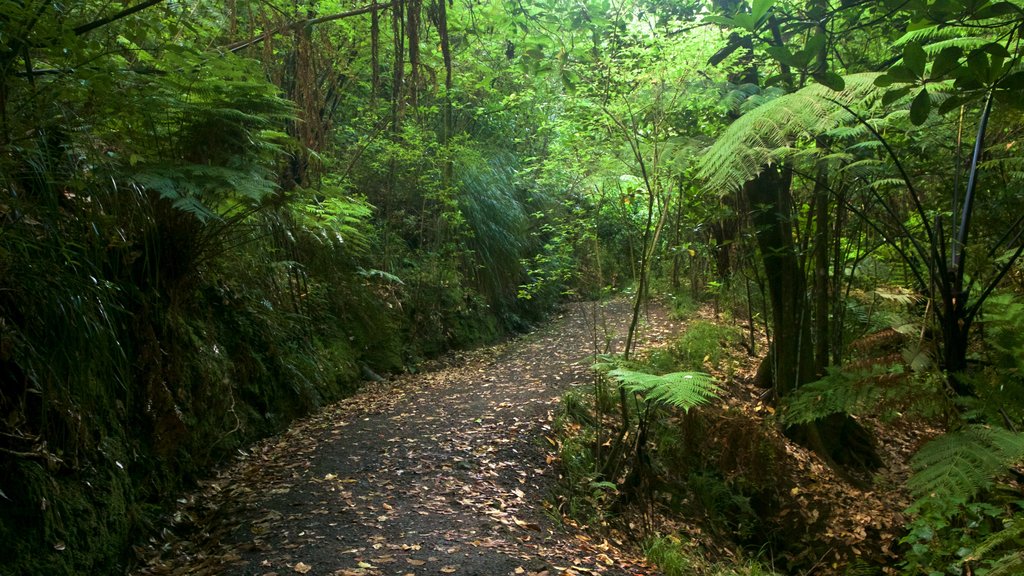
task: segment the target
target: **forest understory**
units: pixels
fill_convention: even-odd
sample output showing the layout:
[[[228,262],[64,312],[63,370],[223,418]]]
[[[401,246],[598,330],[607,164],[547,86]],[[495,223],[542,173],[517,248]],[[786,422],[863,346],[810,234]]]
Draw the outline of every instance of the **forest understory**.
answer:
[[[599,496],[580,494],[581,478],[573,477],[570,446],[584,434],[578,396],[594,386],[596,355],[619,351],[630,319],[631,302],[622,296],[606,302],[574,302],[542,329],[500,345],[449,355],[426,366],[424,372],[366,384],[362,391],[243,451],[235,463],[200,483],[146,542],[135,545],[139,575],[278,574],[301,573],[341,576],[399,574],[529,575],[664,574],[657,562],[684,562],[690,574],[852,574],[867,567],[888,567],[898,559],[900,533],[911,498],[904,488],[910,455],[940,430],[919,424],[895,426],[869,421],[871,433],[889,439],[881,451],[885,465],[874,477],[855,483],[828,467],[814,452],[782,435],[774,418],[775,410],[755,381],[759,359],[733,337],[711,342],[723,353],[706,367],[723,384],[717,400],[696,410],[666,414],[661,426],[672,427],[687,442],[686,453],[704,462],[688,481],[672,485],[683,469],[671,469],[673,434],[652,440],[650,450],[661,461],[641,483],[620,482]],[[681,319],[662,301],[647,306],[639,333],[639,362],[656,361],[684,336],[692,322],[722,327],[728,325],[707,304]],[[579,499],[593,508],[581,514]]]
[[[1024,270],[1024,0],[79,0],[0,1],[0,575],[7,576],[151,573],[516,573],[817,574],[852,576],[1016,576],[1024,572]],[[585,326],[583,318],[592,302],[608,302],[607,319]],[[565,317],[532,334],[565,305]]]

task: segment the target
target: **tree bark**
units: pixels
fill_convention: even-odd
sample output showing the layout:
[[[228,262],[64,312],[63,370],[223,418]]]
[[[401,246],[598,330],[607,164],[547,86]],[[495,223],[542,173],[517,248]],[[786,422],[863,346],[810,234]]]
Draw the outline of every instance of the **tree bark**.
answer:
[[[793,202],[790,188],[791,174],[774,166],[766,168],[757,178],[747,183],[745,189],[752,211],[752,220],[765,271],[772,316],[773,341],[771,345],[776,399],[784,397],[801,385],[812,380],[814,375],[810,320],[806,305],[806,279],[799,262],[798,251],[793,238],[792,218]]]

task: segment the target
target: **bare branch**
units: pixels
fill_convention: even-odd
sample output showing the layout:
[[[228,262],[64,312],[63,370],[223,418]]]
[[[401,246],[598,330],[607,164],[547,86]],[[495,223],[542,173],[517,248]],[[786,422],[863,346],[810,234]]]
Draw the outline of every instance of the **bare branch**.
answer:
[[[81,36],[91,31],[136,13],[142,10],[163,2],[165,0],[146,0],[140,4],[125,9],[109,17],[99,19],[89,23],[74,28],[73,31],[76,36]]]

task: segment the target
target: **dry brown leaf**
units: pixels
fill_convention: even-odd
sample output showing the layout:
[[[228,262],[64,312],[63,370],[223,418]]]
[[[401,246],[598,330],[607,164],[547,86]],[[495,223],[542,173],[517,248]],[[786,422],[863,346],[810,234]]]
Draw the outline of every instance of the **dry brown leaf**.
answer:
[[[294,565],[293,570],[298,573],[305,574],[311,571],[312,566],[304,563],[305,562],[299,562]]]

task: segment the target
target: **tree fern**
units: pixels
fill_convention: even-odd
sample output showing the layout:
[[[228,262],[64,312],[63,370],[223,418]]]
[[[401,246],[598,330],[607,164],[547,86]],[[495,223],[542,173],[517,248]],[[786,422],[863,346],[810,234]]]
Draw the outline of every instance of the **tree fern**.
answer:
[[[717,397],[719,390],[713,378],[707,374],[698,372],[679,372],[662,375],[657,375],[621,368],[609,371],[608,376],[619,382],[628,392],[644,394],[648,400],[659,402],[687,410],[706,403]]]
[[[705,153],[699,163],[699,177],[704,180],[708,189],[719,191],[738,188],[758,174],[764,166],[784,160],[794,151],[793,144],[800,138],[808,139],[848,124],[852,125],[850,114],[840,105],[853,106],[873,101],[881,92],[873,84],[879,74],[867,73],[845,76],[845,90],[837,92],[818,84],[812,84],[798,91],[768,101],[737,119]]]
[[[911,465],[915,472],[906,485],[917,500],[911,508],[912,512],[951,510],[959,505],[967,502],[981,492],[991,488],[996,478],[1024,459],[1024,435],[1001,428],[972,425],[955,432],[944,435],[924,445],[911,460]]]

